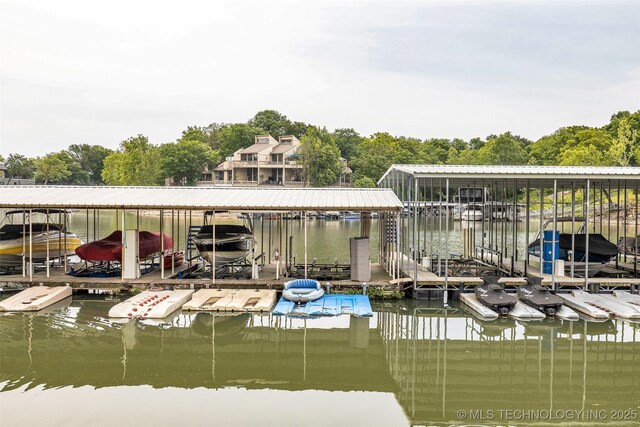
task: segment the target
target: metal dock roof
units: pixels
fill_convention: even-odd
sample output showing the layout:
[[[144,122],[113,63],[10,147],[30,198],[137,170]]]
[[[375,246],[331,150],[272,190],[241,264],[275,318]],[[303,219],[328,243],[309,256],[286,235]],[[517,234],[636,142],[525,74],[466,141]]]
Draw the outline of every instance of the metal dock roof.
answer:
[[[378,182],[378,186],[394,174],[401,173],[411,175],[417,178],[436,178],[449,179],[451,185],[469,184],[472,180],[478,181],[483,179],[488,181],[505,179],[516,180],[523,186],[528,181],[531,186],[551,183],[555,180],[567,182],[575,181],[576,183],[583,182],[588,179],[597,183],[620,180],[640,180],[640,167],[611,167],[589,166],[544,166],[522,165],[436,165],[414,164],[393,164]]]
[[[336,188],[282,188],[228,187],[143,187],[75,186],[0,186],[0,208],[71,208],[134,209],[169,209],[263,211],[338,210],[363,211],[395,211],[402,208],[402,204],[393,191],[386,189]]]

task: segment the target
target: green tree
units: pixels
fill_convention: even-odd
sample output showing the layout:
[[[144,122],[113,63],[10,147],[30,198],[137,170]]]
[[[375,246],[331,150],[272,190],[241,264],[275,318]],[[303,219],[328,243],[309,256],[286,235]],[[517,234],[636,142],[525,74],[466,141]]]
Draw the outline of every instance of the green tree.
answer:
[[[575,165],[604,166],[613,165],[614,160],[610,158],[609,152],[612,142],[611,136],[605,131],[601,129],[587,128],[576,132],[573,138],[569,139],[561,150],[558,159],[560,165]]]
[[[428,139],[423,142],[422,148],[425,158],[425,163],[434,164],[443,164],[448,162],[449,158],[450,149],[455,148],[448,139],[436,138]]]
[[[576,133],[590,128],[584,126],[572,126],[560,128],[553,133],[542,137],[529,146],[529,163],[536,165],[556,165],[560,162],[559,157],[562,150],[571,140],[575,138]]]
[[[196,126],[188,126],[187,129],[182,132],[182,136],[178,141],[188,140],[193,141],[198,141],[207,144],[208,140],[205,128],[200,127]]]
[[[179,185],[195,185],[205,169],[205,167],[213,165],[217,160],[217,154],[211,149],[207,143],[200,140],[187,140],[183,139],[175,143],[171,143],[160,146],[161,163],[162,173],[165,178],[173,177],[175,183]]]
[[[51,181],[56,182],[62,181],[71,176],[72,173],[69,169],[67,164],[60,154],[61,153],[51,153],[35,160],[36,173],[35,174],[36,181],[40,182],[46,185]]]
[[[370,178],[365,176],[366,177],[361,177],[355,180],[354,182],[354,186],[360,188],[373,188],[377,187],[377,182]]]
[[[387,133],[376,133],[368,138],[364,138],[358,147],[356,156],[352,160],[351,165],[354,171],[354,180],[364,177],[368,177],[377,182],[393,163],[395,156],[397,145],[395,138]]]
[[[247,124],[241,123],[226,125],[219,130],[219,153],[221,158],[224,159],[240,149],[249,147],[254,143],[256,135],[264,134],[266,132],[263,129],[257,128]]]
[[[349,160],[356,154],[357,147],[362,140],[362,138],[354,129],[350,128],[341,128],[335,130],[332,135],[334,140],[340,151],[342,157]]]
[[[498,136],[494,136],[489,138],[484,146],[477,151],[479,164],[494,165],[518,165],[527,164],[528,158],[527,150],[523,139],[517,136],[513,136],[509,131]]]
[[[288,134],[292,126],[291,121],[284,115],[274,110],[264,110],[259,112],[251,119],[247,122],[250,126],[261,129],[276,139],[283,135]]]
[[[613,139],[609,150],[609,154],[616,164],[620,166],[629,166],[632,162],[638,165],[638,161],[640,153],[640,140],[639,131],[632,129],[628,117],[620,121],[618,128],[617,137]]]
[[[30,179],[34,177],[35,173],[35,163],[34,159],[28,158],[23,155],[15,153],[10,153],[5,162],[9,179],[8,183],[10,183],[12,179],[18,178],[25,179]]]
[[[114,151],[98,145],[80,144],[71,144],[67,150],[67,151],[72,158],[79,163],[82,168],[88,173],[88,183],[95,185],[103,183],[101,175],[104,164],[104,159]]]
[[[301,144],[299,152],[304,167],[306,180],[312,187],[320,187],[334,184],[339,180],[342,169],[342,165],[340,159],[340,152],[331,135],[325,128],[311,128],[301,139]]]
[[[121,142],[118,151],[111,154],[104,159],[104,167],[102,173],[102,177],[104,182],[109,185],[157,185],[161,183],[162,179],[162,171],[160,167],[160,151],[157,147],[149,143],[148,138],[143,135],[138,135]]]

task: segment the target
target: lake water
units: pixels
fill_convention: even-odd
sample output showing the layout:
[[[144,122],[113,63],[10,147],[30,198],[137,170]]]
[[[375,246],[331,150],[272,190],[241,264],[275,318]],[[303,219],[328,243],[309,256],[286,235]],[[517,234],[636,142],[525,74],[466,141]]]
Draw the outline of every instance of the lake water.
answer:
[[[483,322],[456,306],[443,311],[441,301],[426,302],[404,301],[373,304],[374,318],[368,319],[345,316],[307,320],[257,315],[218,316],[206,313],[179,314],[161,323],[146,320],[119,324],[107,318],[108,310],[119,300],[78,295],[64,305],[36,314],[7,314],[0,316],[0,425],[118,426],[163,425],[401,426],[406,425],[521,425],[562,423],[637,425],[640,408],[640,325],[616,320],[601,322],[518,322],[511,320]],[[309,254],[320,262],[349,261],[348,237],[360,235],[360,221],[313,221],[308,222]],[[93,239],[93,221],[81,213],[70,216],[70,227],[84,239]],[[288,221],[298,262],[302,260],[303,221]],[[103,213],[95,226],[98,239],[116,229],[116,216]],[[268,253],[268,228],[277,236],[277,223],[257,221],[255,235]],[[158,216],[142,216],[139,228],[156,231],[159,225]],[[449,237],[454,244],[460,241],[462,223],[451,221]],[[183,246],[184,219],[174,223],[175,239]],[[378,229],[374,220],[371,246],[374,260]],[[426,236],[438,229],[438,219],[429,219]],[[520,240],[525,235],[521,222],[517,226]],[[280,245],[273,237],[270,249]],[[131,214],[126,221],[135,224]]]
[[[534,240],[539,230],[539,220],[531,219],[528,232],[524,221],[512,222],[494,222],[490,231],[489,223],[480,221],[473,222],[449,220],[447,229],[445,219],[431,217],[422,219],[416,233],[420,247],[427,254],[445,253],[445,237],[448,229],[449,254],[462,254],[462,230],[470,230],[475,236],[476,245],[488,247],[498,250],[504,245],[507,249],[506,255],[510,257],[514,246],[513,236],[515,231],[519,261],[526,253],[527,244]],[[349,263],[349,238],[360,236],[360,220],[308,220],[307,228],[308,261],[312,262],[314,258],[320,263]],[[277,221],[257,218],[254,222],[254,235],[257,241],[256,253],[265,252],[265,261],[276,248],[280,249],[281,257],[285,256],[286,235],[293,236],[293,255],[298,263],[302,263],[304,259],[304,221],[300,220]],[[80,211],[69,216],[69,228],[73,231],[85,242],[105,237],[117,228],[122,228],[122,216],[107,210],[94,217],[93,212]],[[177,248],[184,249],[185,235],[189,232],[184,224],[200,225],[204,222],[202,216],[195,213],[191,216],[173,214],[173,221],[170,213],[166,212],[163,226],[164,232],[173,236]],[[634,225],[623,226],[618,227],[616,223],[601,223],[598,218],[595,229],[616,243],[618,236],[635,236],[638,231]],[[156,211],[149,215],[140,215],[138,225],[141,230],[160,231],[160,220]],[[371,261],[377,262],[378,232],[377,219],[372,219],[370,238]],[[411,244],[413,231],[407,218],[403,218],[402,224],[408,248]],[[137,222],[135,212],[128,212],[125,222],[127,228],[134,228]],[[222,218],[219,216],[216,223],[243,222],[234,215]],[[569,232],[570,222],[565,224],[565,230]]]
[[[518,322],[511,320],[482,322],[456,306],[444,312],[438,303],[412,302],[374,303],[374,318],[342,317],[300,320],[264,315],[219,316],[206,313],[190,314],[180,313],[160,324],[149,320],[117,323],[107,318],[108,309],[119,301],[80,295],[67,305],[36,314],[6,314],[0,317],[0,425],[108,426],[173,425],[393,426],[414,425],[503,425],[560,424],[575,420],[586,426],[612,422],[619,425],[637,425],[640,406],[640,325],[616,320],[601,322]]]

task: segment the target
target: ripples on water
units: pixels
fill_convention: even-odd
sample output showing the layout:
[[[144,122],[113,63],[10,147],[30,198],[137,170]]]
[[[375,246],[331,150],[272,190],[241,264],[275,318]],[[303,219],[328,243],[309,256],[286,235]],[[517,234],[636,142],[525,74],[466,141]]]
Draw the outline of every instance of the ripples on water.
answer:
[[[388,425],[461,423],[456,411],[519,409],[542,410],[638,409],[640,401],[640,325],[611,319],[605,322],[564,322],[558,320],[528,323],[511,320],[481,322],[457,307],[444,311],[436,304],[406,302],[374,304],[375,316],[370,319],[345,316],[303,320],[264,315],[223,315],[179,313],[162,321],[129,321],[122,323],[106,318],[107,312],[118,301],[87,298],[70,300],[39,314],[6,314],[0,317],[0,425],[163,425],[181,423],[193,425]]]

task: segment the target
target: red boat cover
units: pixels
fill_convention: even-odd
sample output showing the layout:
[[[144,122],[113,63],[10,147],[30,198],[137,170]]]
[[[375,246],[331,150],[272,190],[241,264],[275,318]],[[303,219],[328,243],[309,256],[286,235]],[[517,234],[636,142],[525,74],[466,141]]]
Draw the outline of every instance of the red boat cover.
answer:
[[[88,261],[116,261],[120,262],[122,257],[122,231],[116,230],[104,239],[84,244],[75,249],[76,254],[81,258]],[[161,251],[161,246],[160,233],[144,231],[139,231],[139,250],[138,255],[141,260]],[[173,245],[173,241],[171,237],[164,233],[164,250],[172,249]]]

